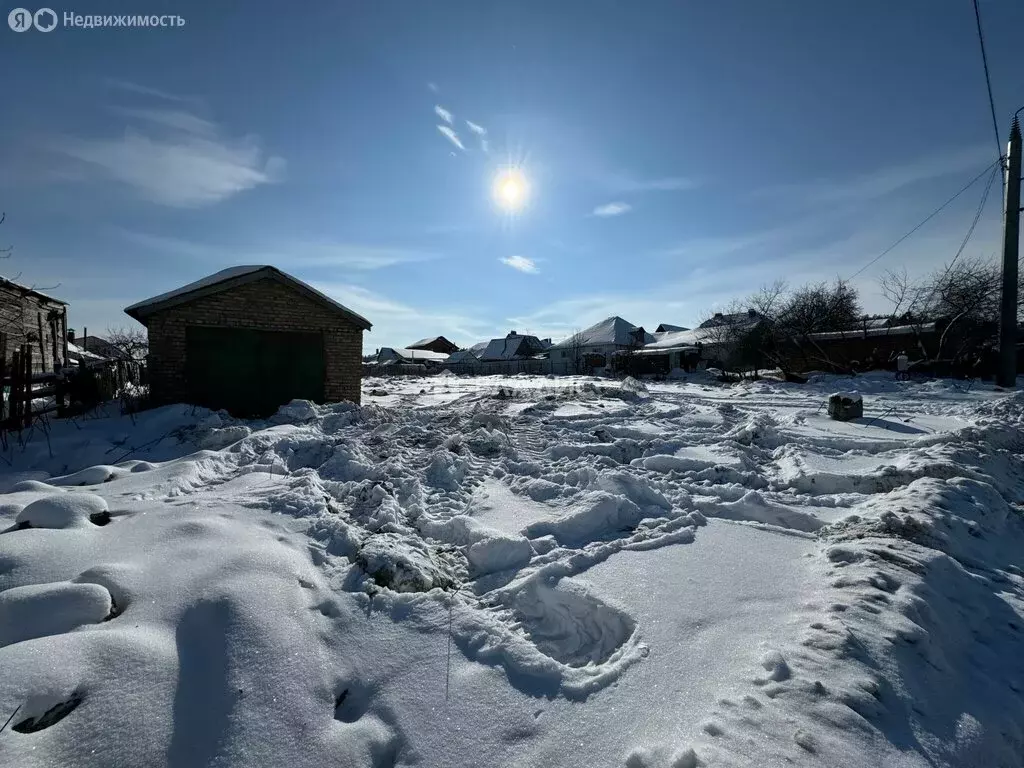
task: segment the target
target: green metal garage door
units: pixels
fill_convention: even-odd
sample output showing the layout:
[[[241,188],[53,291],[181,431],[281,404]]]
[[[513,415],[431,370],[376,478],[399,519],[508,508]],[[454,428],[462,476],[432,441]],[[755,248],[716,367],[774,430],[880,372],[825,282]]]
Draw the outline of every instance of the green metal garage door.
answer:
[[[192,402],[215,409],[223,408],[238,416],[264,416],[272,414],[279,406],[295,398],[323,402],[325,369],[322,334],[215,327],[189,326],[186,330],[186,374]]]

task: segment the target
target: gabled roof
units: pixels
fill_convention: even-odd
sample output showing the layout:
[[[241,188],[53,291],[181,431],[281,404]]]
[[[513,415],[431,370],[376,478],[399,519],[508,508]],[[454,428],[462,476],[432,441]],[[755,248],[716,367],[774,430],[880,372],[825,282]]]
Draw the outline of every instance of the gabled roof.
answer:
[[[724,314],[718,313],[701,323],[698,327],[702,329],[742,323],[754,324],[763,318],[754,310],[748,310],[747,312],[731,313]]]
[[[450,364],[459,363],[473,363],[478,362],[478,358],[472,349],[462,349],[455,352],[448,356],[447,362]]]
[[[417,341],[407,346],[408,349],[417,349],[426,347],[440,341],[452,347],[456,347],[455,344],[442,335],[426,338]]]
[[[43,300],[57,304],[67,306],[68,302],[60,300],[36,290],[33,288],[19,284],[0,276],[0,286],[13,290],[23,295],[30,295]]]
[[[429,362],[443,362],[448,360],[449,355],[444,353],[439,353],[427,350],[422,350],[407,348],[399,348],[383,347],[378,354],[377,359],[390,358],[396,357],[411,361]]]
[[[544,349],[539,339],[535,336],[521,335],[510,335],[504,338],[498,338],[490,340],[483,352],[479,354],[479,358],[484,361],[499,360],[508,360],[531,357]]]
[[[694,329],[681,331],[660,333],[656,335],[656,340],[646,345],[644,349],[654,350],[655,349],[664,350],[673,349],[679,347],[688,347],[705,341],[710,335],[709,331],[705,329]]]
[[[664,323],[660,323],[656,328],[655,333],[673,332],[690,330],[689,328],[682,326]]]
[[[125,313],[144,324],[147,318],[154,313],[204,297],[225,291],[257,280],[269,278],[296,290],[315,302],[344,317],[364,330],[370,329],[373,325],[366,319],[300,280],[269,265],[248,265],[228,268],[168,292],[153,297],[125,308]]]
[[[577,345],[582,347],[603,345],[620,346],[626,347],[646,344],[654,341],[654,337],[642,329],[617,316],[612,316],[556,344],[553,348],[566,348]]]

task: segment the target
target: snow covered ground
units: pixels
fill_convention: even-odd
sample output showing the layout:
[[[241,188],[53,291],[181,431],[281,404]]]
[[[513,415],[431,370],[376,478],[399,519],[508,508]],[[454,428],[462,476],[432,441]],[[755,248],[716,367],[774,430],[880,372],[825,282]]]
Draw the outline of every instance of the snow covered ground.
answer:
[[[649,768],[708,766],[1024,766],[1024,396],[944,381],[898,382],[880,374],[853,378],[819,377],[804,385],[765,381],[728,386],[701,376],[663,383],[530,376],[367,379],[363,406],[293,403],[262,423],[180,406],[53,425],[3,454],[0,479],[0,719],[0,766],[621,766]],[[837,390],[861,392],[866,416],[848,424],[830,421],[823,401]]]

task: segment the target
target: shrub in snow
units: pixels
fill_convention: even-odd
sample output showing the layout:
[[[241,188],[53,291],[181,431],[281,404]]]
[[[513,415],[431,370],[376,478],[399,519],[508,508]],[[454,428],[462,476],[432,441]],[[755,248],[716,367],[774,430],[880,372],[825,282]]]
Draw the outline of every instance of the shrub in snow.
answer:
[[[404,537],[395,533],[381,533],[369,537],[356,556],[356,563],[379,586],[388,588],[398,592],[424,592],[436,588],[449,588],[455,585],[454,575],[449,567],[436,561],[425,542]]]
[[[95,524],[89,519],[93,516],[100,520],[108,514],[107,501],[95,495],[83,493],[67,493],[39,499],[26,506],[17,516],[15,522],[17,527],[60,529],[80,527],[91,527]]]

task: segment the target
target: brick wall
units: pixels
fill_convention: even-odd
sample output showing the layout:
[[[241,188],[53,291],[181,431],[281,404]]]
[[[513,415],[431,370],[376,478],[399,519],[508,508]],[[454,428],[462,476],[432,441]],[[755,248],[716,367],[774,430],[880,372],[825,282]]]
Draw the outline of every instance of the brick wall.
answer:
[[[325,380],[325,397],[328,402],[347,400],[360,403],[362,338],[362,329],[299,292],[268,277],[157,312],[148,318],[149,350],[148,364],[152,399],[155,403],[185,402],[189,394],[186,379],[186,326],[240,327],[263,330],[321,332],[324,338]]]

